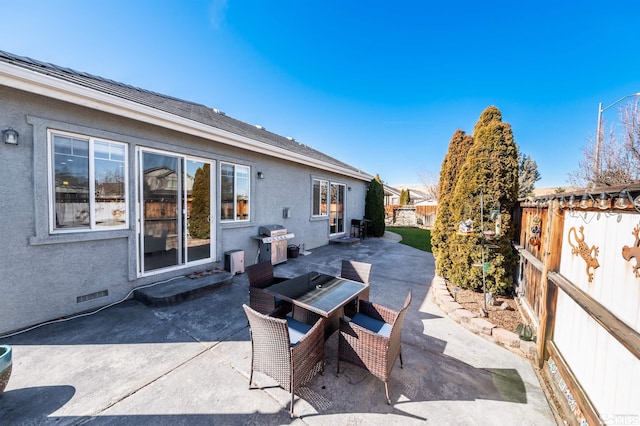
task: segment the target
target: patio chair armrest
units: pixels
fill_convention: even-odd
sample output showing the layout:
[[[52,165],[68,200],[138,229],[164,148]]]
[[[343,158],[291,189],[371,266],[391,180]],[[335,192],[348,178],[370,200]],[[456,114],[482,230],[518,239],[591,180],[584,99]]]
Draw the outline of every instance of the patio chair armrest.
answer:
[[[378,304],[363,300],[359,300],[359,312],[365,315],[375,319],[381,320],[389,324],[393,324],[398,314],[398,312],[387,307]]]
[[[250,287],[249,292],[249,303],[250,307],[259,312],[263,314],[268,314],[276,308],[274,296],[262,289],[255,287]]]
[[[392,365],[392,358],[395,354],[395,350],[389,350],[392,343],[389,338],[380,335],[355,324],[342,320],[339,333],[339,359],[350,362],[363,367],[382,380],[387,377],[390,370],[389,366]]]
[[[325,319],[321,316],[314,324],[310,330],[303,336],[293,348],[294,351],[304,351],[314,344],[314,340],[319,339],[323,341],[324,337],[324,323]]]
[[[365,284],[365,289],[358,297],[359,300],[365,301],[369,301],[370,295],[370,286],[369,284]]]
[[[323,369],[324,363],[324,325],[325,319],[321,317],[315,323],[311,329],[300,339],[296,345],[291,348],[291,358],[294,372],[293,379],[293,387],[295,388],[306,383],[317,373]]]

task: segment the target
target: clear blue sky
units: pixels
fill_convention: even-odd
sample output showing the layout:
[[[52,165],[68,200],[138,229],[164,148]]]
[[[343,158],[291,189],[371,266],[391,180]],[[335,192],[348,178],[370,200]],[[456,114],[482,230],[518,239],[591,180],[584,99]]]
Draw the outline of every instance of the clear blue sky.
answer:
[[[599,101],[605,106],[630,93],[640,92],[640,0],[585,1],[460,1],[238,0],[64,0],[0,0],[0,49],[217,108],[238,119],[300,141],[381,178],[391,185],[419,184],[422,171],[437,177],[452,134],[459,128],[470,134],[482,110],[495,104],[511,126],[520,150],[534,159],[542,176],[537,188],[568,186],[567,173],[577,169],[582,149],[595,134]],[[603,115],[609,124],[618,122],[617,108],[611,108]]]

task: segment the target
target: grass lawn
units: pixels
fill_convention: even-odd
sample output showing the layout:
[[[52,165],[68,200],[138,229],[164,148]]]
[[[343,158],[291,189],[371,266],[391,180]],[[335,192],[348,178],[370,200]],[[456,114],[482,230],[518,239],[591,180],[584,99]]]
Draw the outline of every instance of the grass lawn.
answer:
[[[423,251],[432,252],[431,241],[431,235],[430,230],[411,227],[387,227],[386,230],[401,235],[403,239],[402,239],[401,243],[418,249]]]

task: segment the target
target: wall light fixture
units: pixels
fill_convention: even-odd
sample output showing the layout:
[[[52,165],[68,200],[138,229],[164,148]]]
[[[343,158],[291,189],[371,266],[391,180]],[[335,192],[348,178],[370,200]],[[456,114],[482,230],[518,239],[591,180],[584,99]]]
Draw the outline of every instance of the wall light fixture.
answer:
[[[2,132],[3,138],[4,143],[9,144],[17,145],[18,143],[18,139],[19,135],[17,131],[16,131],[11,128],[8,128]]]

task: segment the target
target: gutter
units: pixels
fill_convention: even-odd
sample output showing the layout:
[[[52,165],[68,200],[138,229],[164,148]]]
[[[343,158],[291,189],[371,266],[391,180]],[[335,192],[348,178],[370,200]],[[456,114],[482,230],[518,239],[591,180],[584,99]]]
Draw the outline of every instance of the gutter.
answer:
[[[344,168],[299,154],[204,124],[106,93],[13,65],[0,61],[0,84],[27,92],[63,101],[88,108],[108,113],[180,132],[216,142],[309,166],[364,181],[369,181],[374,177],[369,174]]]

